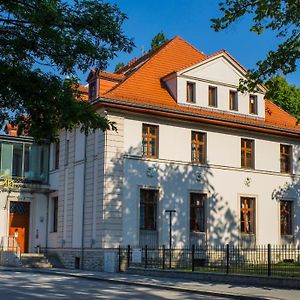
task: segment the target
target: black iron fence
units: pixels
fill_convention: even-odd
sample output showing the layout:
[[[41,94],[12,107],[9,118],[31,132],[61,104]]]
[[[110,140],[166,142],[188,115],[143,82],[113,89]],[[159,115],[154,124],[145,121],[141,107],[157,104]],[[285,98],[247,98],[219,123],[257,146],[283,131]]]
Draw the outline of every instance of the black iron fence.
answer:
[[[278,245],[274,246],[269,244],[265,246],[257,246],[250,248],[245,248],[238,246],[228,245],[197,247],[193,246],[190,248],[175,248],[169,249],[164,246],[157,248],[146,247],[141,248],[137,248],[129,246],[119,248],[119,269],[120,271],[132,266],[148,269],[171,269],[194,272],[194,271],[203,272],[233,273],[240,274],[288,277],[300,277],[300,246],[288,245]]]

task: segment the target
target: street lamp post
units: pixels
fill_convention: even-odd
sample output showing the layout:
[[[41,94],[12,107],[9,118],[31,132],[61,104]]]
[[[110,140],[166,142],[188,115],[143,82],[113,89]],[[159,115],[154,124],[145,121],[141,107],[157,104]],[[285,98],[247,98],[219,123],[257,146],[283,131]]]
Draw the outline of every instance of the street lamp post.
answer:
[[[174,209],[169,209],[164,211],[167,213],[169,213],[169,267],[171,270],[172,249],[171,251],[172,247],[172,213],[176,213],[176,210]]]

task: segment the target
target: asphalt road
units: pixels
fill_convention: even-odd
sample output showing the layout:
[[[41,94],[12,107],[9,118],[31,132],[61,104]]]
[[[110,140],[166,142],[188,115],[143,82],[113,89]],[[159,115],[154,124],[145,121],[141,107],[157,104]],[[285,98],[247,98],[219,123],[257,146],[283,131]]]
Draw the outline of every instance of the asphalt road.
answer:
[[[212,296],[195,294],[152,288],[99,281],[93,281],[85,279],[43,274],[32,273],[8,272],[0,272],[0,300],[23,300],[28,299],[33,300],[37,299],[41,300],[46,299],[70,299],[74,300],[81,299],[133,299],[131,300],[140,299],[146,300],[151,299],[170,299],[174,300],[181,299],[211,299],[220,300],[225,298],[219,298],[213,295]]]

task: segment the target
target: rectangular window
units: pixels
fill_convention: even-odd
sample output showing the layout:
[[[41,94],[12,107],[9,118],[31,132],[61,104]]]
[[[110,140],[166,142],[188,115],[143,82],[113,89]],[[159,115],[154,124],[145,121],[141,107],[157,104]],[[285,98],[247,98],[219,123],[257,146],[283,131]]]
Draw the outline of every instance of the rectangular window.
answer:
[[[187,82],[187,102],[194,103],[195,103],[195,83],[191,82]]]
[[[158,192],[157,190],[147,189],[141,189],[140,192],[140,229],[147,230],[156,230],[157,228],[157,208],[158,196]]]
[[[292,201],[286,201],[282,200],[284,201],[280,201],[280,219],[281,231],[281,235],[292,235]]]
[[[192,162],[202,163],[202,164],[206,163],[206,133],[192,131],[191,136],[191,158]]]
[[[284,173],[292,173],[292,146],[288,145],[282,145],[281,143],[280,148],[280,158],[281,172]]]
[[[229,109],[234,111],[238,111],[238,95],[237,91],[235,91],[231,90],[229,93]]]
[[[245,139],[241,139],[241,167],[244,168],[249,169],[253,169],[254,167],[254,141],[252,140]]]
[[[217,87],[215,87],[209,86],[209,106],[216,107],[217,107]]]
[[[143,155],[144,157],[153,158],[158,158],[158,126],[143,124],[142,142],[143,148]]]
[[[259,113],[257,111],[257,96],[255,95],[250,95],[249,98],[249,113],[251,114],[255,114]]]
[[[206,228],[206,215],[205,211],[206,203],[206,194],[196,193],[190,193],[190,231],[193,232],[205,232]]]
[[[54,169],[57,169],[55,170],[59,169],[59,157],[60,143],[58,142],[57,141],[54,145]]]
[[[94,82],[89,83],[89,99],[94,99],[97,97],[96,93],[97,95],[96,90],[96,81],[92,81]]]
[[[241,197],[240,216],[240,229],[242,234],[255,234],[255,198],[243,197]]]
[[[53,232],[57,232],[58,220],[58,197],[53,197],[52,200],[53,209],[52,226]]]
[[[23,144],[14,144],[13,147],[13,160],[12,171],[12,175],[16,177],[22,177],[22,173],[23,155]]]

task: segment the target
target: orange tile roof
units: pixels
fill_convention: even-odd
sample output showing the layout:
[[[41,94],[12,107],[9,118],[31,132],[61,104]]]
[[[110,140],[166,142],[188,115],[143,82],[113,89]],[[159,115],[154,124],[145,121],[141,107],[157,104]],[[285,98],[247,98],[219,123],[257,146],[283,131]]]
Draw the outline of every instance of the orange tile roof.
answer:
[[[203,118],[218,119],[225,120],[229,126],[236,122],[247,124],[251,127],[264,126],[269,126],[273,128],[283,129],[296,131],[300,133],[300,126],[297,124],[296,119],[281,109],[269,100],[266,100],[266,115],[265,120],[248,116],[237,115],[211,109],[199,108],[186,105],[178,104],[163,85],[161,79],[167,75],[177,70],[181,70],[187,67],[205,60],[224,51],[219,51],[211,56],[207,56],[179,37],[177,36],[156,51],[148,53],[141,58],[135,61],[131,66],[136,67],[133,72],[129,72],[127,76],[125,75],[123,80],[106,92],[100,94],[103,100],[108,99],[113,100],[121,105],[139,106],[148,109],[149,114],[153,110],[167,110],[175,112],[179,114],[192,114]],[[128,65],[121,70],[129,70]],[[241,67],[241,64],[237,62]]]

